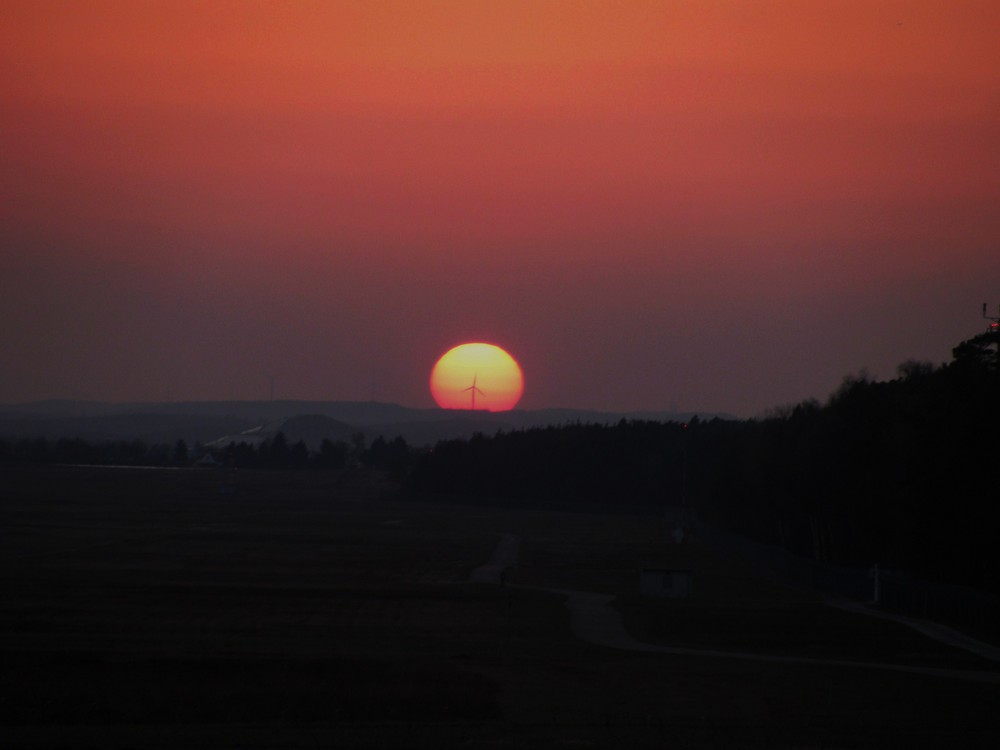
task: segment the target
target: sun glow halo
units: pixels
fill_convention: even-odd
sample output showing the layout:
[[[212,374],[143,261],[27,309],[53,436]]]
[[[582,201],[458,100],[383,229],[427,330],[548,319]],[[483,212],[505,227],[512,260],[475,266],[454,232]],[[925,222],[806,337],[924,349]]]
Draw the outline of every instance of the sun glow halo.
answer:
[[[523,392],[523,376],[520,366],[513,357],[500,347],[491,344],[477,342],[463,344],[453,347],[440,357],[431,372],[430,381],[431,393],[439,406],[448,409],[470,409],[494,411],[504,411],[512,409],[518,402]]]

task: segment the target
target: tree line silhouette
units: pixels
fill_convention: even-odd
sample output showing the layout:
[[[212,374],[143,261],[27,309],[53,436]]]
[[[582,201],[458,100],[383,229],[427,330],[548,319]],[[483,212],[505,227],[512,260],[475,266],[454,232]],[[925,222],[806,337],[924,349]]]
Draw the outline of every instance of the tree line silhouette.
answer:
[[[274,436],[252,444],[244,441],[206,447],[199,444],[190,449],[185,440],[179,439],[173,445],[133,440],[90,441],[80,438],[49,439],[44,437],[12,439],[0,438],[0,465],[86,465],[164,467],[225,466],[240,468],[297,470],[302,469],[340,469],[359,467],[385,470],[401,478],[412,461],[412,449],[401,436],[388,441],[380,435],[368,445],[363,433],[354,434],[350,443],[339,440],[323,439],[317,450],[311,450],[302,439],[291,444],[281,431]]]

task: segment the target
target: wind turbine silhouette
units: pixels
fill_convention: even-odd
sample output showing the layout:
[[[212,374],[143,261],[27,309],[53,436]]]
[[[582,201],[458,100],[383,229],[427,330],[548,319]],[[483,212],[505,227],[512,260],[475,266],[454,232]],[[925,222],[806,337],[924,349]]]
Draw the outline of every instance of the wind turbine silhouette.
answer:
[[[478,374],[476,373],[474,376],[472,384],[469,388],[464,388],[462,392],[471,392],[471,410],[476,410],[476,395],[477,391],[481,395],[485,396],[484,392],[476,386]]]

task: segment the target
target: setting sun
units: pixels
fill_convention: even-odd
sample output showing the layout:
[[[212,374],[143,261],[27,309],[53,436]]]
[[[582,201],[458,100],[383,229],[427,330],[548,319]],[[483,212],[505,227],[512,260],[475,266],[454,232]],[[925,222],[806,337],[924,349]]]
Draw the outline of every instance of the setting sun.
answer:
[[[500,347],[486,343],[467,343],[452,348],[437,361],[431,373],[430,386],[433,397],[440,407],[450,409],[472,409],[494,411],[504,411],[512,409],[518,402],[523,392],[523,376],[520,366],[514,358]]]

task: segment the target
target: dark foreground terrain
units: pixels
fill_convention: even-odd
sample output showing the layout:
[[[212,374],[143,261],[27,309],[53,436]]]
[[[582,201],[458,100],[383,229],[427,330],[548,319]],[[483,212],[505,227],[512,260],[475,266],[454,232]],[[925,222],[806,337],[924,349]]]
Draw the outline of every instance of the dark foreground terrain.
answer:
[[[1000,671],[999,665],[930,640],[897,623],[832,609],[816,595],[787,588],[697,544],[666,546],[663,524],[655,518],[421,503],[387,499],[388,487],[369,475],[342,476],[326,472],[239,474],[219,470],[4,469],[0,498],[0,748],[709,747],[991,747],[1000,730],[1000,684],[829,663],[837,660],[972,671]],[[819,663],[757,661],[693,654],[644,653],[594,645],[574,636],[565,597],[522,585],[609,593],[634,639],[674,647],[820,659]],[[693,569],[695,596],[685,600],[650,600],[638,596],[638,571],[647,566]],[[518,565],[499,583],[470,583],[471,571],[489,560],[503,533],[519,538]]]

